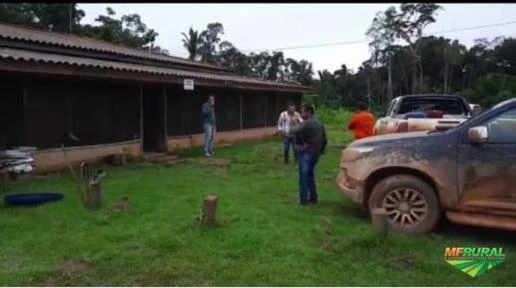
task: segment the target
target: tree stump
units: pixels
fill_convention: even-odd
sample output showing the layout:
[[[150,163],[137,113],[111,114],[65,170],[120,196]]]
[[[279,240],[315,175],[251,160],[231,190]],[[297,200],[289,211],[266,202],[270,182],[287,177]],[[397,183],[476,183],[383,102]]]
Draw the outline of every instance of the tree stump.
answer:
[[[102,205],[102,187],[100,181],[96,183],[89,183],[89,192],[88,207],[90,208],[97,209],[101,207]]]
[[[204,196],[203,205],[203,211],[201,219],[201,224],[207,226],[211,226],[216,224],[216,210],[217,206],[218,198],[217,196],[210,195],[205,197]]]
[[[384,236],[387,235],[388,229],[388,218],[387,211],[383,208],[375,208],[372,212],[372,222],[375,229],[377,233]]]

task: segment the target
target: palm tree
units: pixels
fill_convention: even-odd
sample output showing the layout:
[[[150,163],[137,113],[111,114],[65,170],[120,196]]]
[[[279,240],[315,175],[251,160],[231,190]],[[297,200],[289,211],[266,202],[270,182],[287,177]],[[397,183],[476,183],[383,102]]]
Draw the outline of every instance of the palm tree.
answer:
[[[189,53],[189,59],[191,60],[195,60],[198,58],[201,46],[202,46],[202,40],[198,32],[199,31],[194,30],[190,27],[188,34],[188,36],[185,32],[182,33],[183,37],[182,41],[184,46]]]

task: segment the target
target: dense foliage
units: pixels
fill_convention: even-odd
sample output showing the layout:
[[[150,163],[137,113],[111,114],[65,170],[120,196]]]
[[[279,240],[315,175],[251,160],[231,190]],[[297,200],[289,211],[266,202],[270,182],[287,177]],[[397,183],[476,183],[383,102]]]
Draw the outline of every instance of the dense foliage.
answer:
[[[155,53],[169,54],[167,51],[158,46],[154,45],[158,33],[152,29],[147,28],[138,14],[122,15],[119,19],[115,18],[116,14],[114,10],[108,7],[106,10],[107,15],[99,15],[95,20],[98,25],[81,24],[80,21],[85,16],[85,12],[77,8],[77,3],[71,3],[45,4],[39,3],[0,3],[0,22],[3,22],[34,27],[55,32],[70,33],[102,40],[116,44],[123,45],[132,48],[149,50]]]
[[[319,78],[315,85],[317,89],[317,97],[313,97],[319,105],[353,107],[356,103],[370,101],[371,107],[385,109],[388,103],[393,97],[406,94],[429,93],[460,94],[472,102],[487,107],[513,96],[516,89],[516,39],[497,37],[491,41],[487,39],[477,39],[469,49],[457,40],[434,36],[422,36],[426,25],[436,22],[436,16],[441,7],[432,3],[417,4],[403,3],[398,8],[392,7],[377,14],[366,34],[370,40],[371,56],[356,72],[350,71],[344,64],[340,70],[332,72],[326,70],[318,72]]]
[[[278,51],[246,54],[242,52],[229,41],[223,41],[221,38],[224,33],[224,29],[222,23],[211,23],[207,25],[206,29],[200,32],[190,28],[188,33],[182,33],[183,37],[183,44],[185,48],[189,53],[189,59],[194,60],[223,65],[232,68],[237,73],[241,75],[255,77],[268,80],[285,81],[295,81],[307,85],[311,85],[313,73],[312,64],[304,59],[299,61],[289,58],[285,58],[283,52]]]

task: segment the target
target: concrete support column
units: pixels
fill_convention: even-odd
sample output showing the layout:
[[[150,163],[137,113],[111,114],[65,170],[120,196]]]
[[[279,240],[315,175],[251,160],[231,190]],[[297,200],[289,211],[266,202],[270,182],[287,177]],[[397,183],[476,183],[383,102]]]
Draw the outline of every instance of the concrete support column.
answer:
[[[240,112],[240,138],[244,137],[243,136],[243,104],[243,98],[242,93],[241,91],[239,96]]]
[[[168,122],[167,95],[167,90],[166,86],[162,86],[163,107],[164,127],[164,135],[163,139],[164,143],[163,142],[164,148],[164,152],[168,152],[167,137],[168,139]]]
[[[265,113],[264,111],[265,119],[265,126],[263,127],[267,127],[268,121],[268,112],[267,114],[268,110],[267,108],[268,104],[268,94],[266,93],[264,94],[265,100]]]

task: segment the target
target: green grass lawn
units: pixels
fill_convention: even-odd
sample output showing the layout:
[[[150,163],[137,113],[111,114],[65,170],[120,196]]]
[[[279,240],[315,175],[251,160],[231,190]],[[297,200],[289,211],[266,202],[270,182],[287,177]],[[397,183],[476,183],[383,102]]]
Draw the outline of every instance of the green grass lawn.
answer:
[[[234,161],[228,169],[192,163],[170,167],[134,163],[122,168],[108,168],[104,184],[104,209],[92,211],[82,208],[74,185],[69,174],[21,181],[11,186],[8,192],[42,192],[57,191],[65,193],[65,200],[33,208],[16,208],[0,206],[0,284],[10,286],[50,285],[55,286],[284,286],[431,286],[506,286],[516,284],[516,276],[512,270],[516,263],[511,249],[516,247],[514,233],[483,229],[475,229],[445,224],[434,234],[417,237],[390,236],[384,239],[374,234],[368,218],[348,199],[338,194],[335,182],[341,148],[336,147],[350,141],[350,135],[332,129],[328,134],[331,140],[327,153],[321,160],[316,171],[320,202],[319,207],[300,207],[297,203],[297,171],[295,166],[283,167],[280,139],[217,149],[217,156],[230,158]],[[507,261],[479,278],[473,278],[455,269],[443,260],[444,247],[455,245],[500,245],[506,248]],[[203,196],[209,194],[219,195],[218,227],[204,228],[196,224]],[[126,213],[112,213],[108,207],[124,195],[130,198],[130,210]],[[87,267],[80,271],[64,271],[61,267],[66,261],[87,261]],[[331,221],[331,235],[321,227],[326,218]],[[188,151],[182,156],[199,157],[197,151]]]

